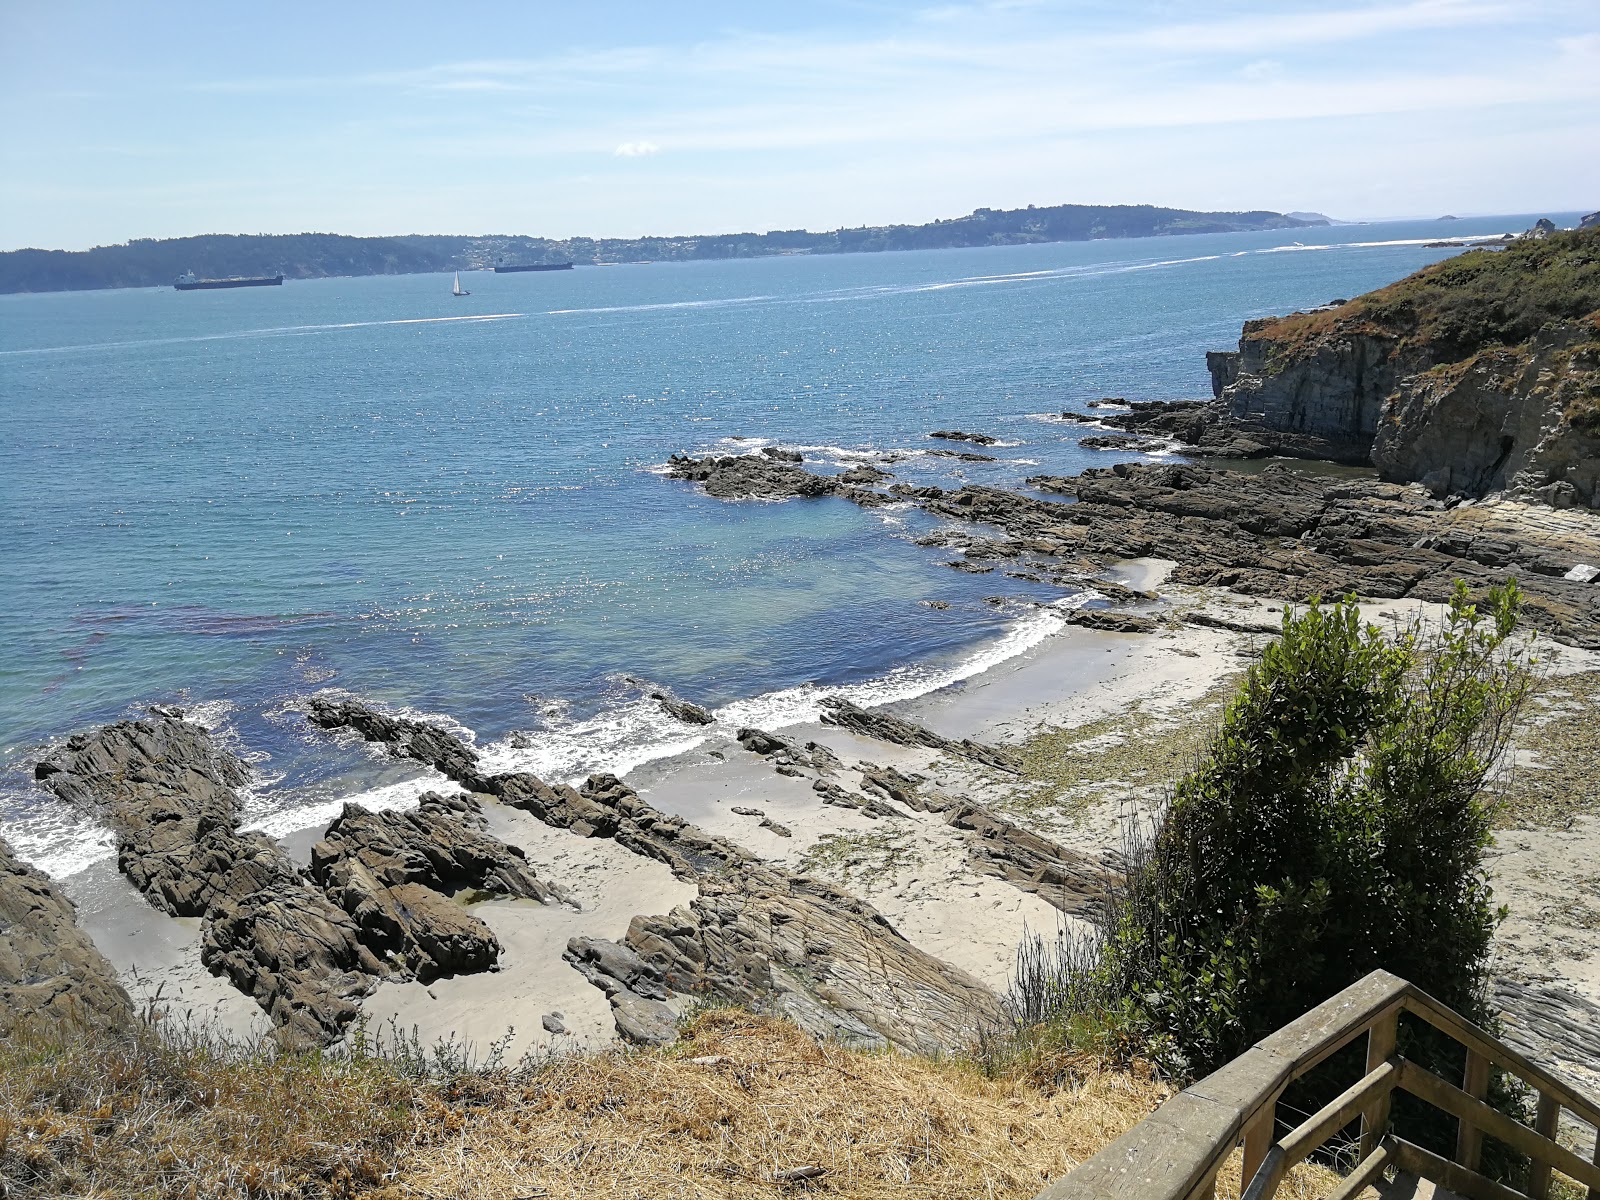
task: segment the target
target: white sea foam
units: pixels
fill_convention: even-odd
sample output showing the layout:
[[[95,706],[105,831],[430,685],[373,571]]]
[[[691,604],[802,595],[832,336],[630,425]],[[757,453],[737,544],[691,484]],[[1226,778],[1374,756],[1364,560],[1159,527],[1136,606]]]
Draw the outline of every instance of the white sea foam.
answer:
[[[671,310],[716,308],[770,302],[781,298],[768,295],[752,296],[628,305],[546,310],[545,315],[574,315],[626,313]]]
[[[79,873],[98,862],[114,858],[116,851],[116,837],[110,829],[83,816],[62,801],[40,806],[0,825],[0,832],[17,857],[56,879]]]
[[[356,803],[373,812],[402,811],[415,808],[421,795],[431,790],[450,795],[460,792],[460,788],[441,773],[429,770],[419,777],[335,797],[296,807],[261,811],[260,806],[266,795],[253,794],[245,799],[245,811],[241,829],[261,831],[272,837],[279,838],[303,829],[327,824],[340,815],[346,803]]]
[[[548,780],[559,780],[575,784],[597,771],[621,775],[645,763],[689,751],[705,741],[707,734],[687,732],[690,728],[665,713],[657,701],[640,696],[588,718],[552,723],[545,729],[522,739],[525,745],[515,745],[510,739],[485,746],[480,750],[480,768],[489,773],[516,771],[530,772]]]

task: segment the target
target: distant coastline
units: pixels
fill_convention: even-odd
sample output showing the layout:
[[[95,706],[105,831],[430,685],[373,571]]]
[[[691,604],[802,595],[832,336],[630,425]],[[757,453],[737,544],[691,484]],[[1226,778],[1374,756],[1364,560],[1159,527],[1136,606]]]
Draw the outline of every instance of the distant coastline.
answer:
[[[813,232],[804,229],[623,239],[581,237],[554,239],[517,235],[408,235],[396,237],[359,237],[318,233],[255,235],[211,234],[171,239],[142,239],[80,251],[24,249],[0,253],[0,293],[28,293],[171,285],[175,277],[190,271],[205,277],[278,274],[295,279],[492,269],[498,265],[573,262],[580,265],[971,247],[1312,227],[1333,224],[1319,214],[1284,214],[1270,211],[1204,212],[1148,206],[1060,205],[1009,210],[979,209],[966,216],[918,225],[891,225]]]

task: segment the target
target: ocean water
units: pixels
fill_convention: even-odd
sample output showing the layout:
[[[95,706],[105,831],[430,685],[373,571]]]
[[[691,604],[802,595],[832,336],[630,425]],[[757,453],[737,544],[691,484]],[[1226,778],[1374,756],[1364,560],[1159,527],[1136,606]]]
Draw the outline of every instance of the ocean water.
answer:
[[[563,779],[630,766],[693,746],[701,734],[662,715],[647,693],[659,686],[720,710],[724,720],[772,727],[807,719],[831,690],[868,702],[917,696],[1036,644],[1061,622],[1027,601],[1080,602],[1060,589],[948,570],[949,553],[912,544],[934,522],[906,508],[869,511],[832,499],[779,504],[718,502],[658,473],[668,455],[781,445],[806,450],[813,470],[899,453],[902,480],[1016,485],[1035,472],[1068,473],[1128,456],[1080,448],[1082,429],[1049,419],[1104,396],[1165,400],[1209,396],[1203,352],[1235,344],[1242,320],[1356,295],[1455,251],[1424,248],[1424,240],[1524,230],[1538,214],[1293,231],[886,254],[616,266],[551,274],[463,275],[470,298],[452,298],[448,274],[292,282],[278,288],[189,293],[158,289],[0,297],[0,835],[50,872],[67,874],[108,851],[107,834],[32,786],[31,765],[55,739],[161,702],[183,704],[256,764],[250,821],[280,833],[332,815],[344,797],[403,805],[424,785],[374,752],[308,733],[294,708],[308,693],[332,688],[452,723],[500,763]],[[993,465],[930,457],[928,431],[953,427],[1000,437]]]

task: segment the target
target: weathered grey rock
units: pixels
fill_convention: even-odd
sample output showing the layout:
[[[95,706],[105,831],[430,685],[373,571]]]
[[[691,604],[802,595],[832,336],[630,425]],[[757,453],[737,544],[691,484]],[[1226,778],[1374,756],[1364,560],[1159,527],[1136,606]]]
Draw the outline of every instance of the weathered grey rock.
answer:
[[[633,852],[663,862],[681,879],[696,883],[699,893],[693,903],[664,916],[635,917],[623,942],[579,938],[569,944],[568,960],[607,993],[623,1036],[647,1038],[663,1031],[660,1011],[634,1001],[666,1001],[673,995],[710,997],[771,1007],[789,1014],[812,1033],[922,1049],[951,1048],[967,1044],[977,1028],[1001,1020],[998,998],[975,979],[911,946],[875,909],[837,888],[766,863],[735,844],[652,807],[613,776],[594,775],[579,792],[518,773],[485,777],[474,773],[466,786],[525,808],[547,823],[614,840]],[[325,721],[344,714],[352,727],[369,730],[414,758],[420,746],[430,746],[442,761],[462,762],[463,754],[441,749],[407,722],[373,720],[348,705],[324,711]]]
[[[521,850],[487,834],[480,806],[471,797],[425,793],[412,811],[375,813],[349,803],[311,852],[310,874],[331,899],[356,921],[363,944],[423,980],[488,970],[497,962],[502,948],[493,932],[452,898],[510,897],[557,904],[566,897],[562,890],[536,876]]]
[[[45,1029],[123,1028],[133,1023],[133,1007],[113,968],[77,924],[74,906],[43,873],[16,859],[9,846],[0,839],[0,1038],[25,1027]]]
[[[878,767],[863,771],[863,785],[910,809],[942,814],[947,824],[963,833],[963,843],[972,862],[979,870],[1039,896],[1065,913],[1093,918],[1103,912],[1108,889],[1118,869],[1112,859],[1096,857],[1066,848],[989,808],[927,788],[893,768]]]
[[[839,496],[865,506],[887,504],[891,499],[883,493],[859,485],[841,476],[824,476],[813,473],[798,465],[759,454],[700,458],[674,454],[667,461],[667,474],[671,477],[700,483],[708,494],[722,499],[782,499]]]
[[[558,1036],[567,1034],[568,1030],[564,1023],[563,1015],[559,1012],[552,1012],[542,1016],[541,1021],[542,1028],[547,1032]]]
[[[291,1047],[320,1046],[336,1039],[357,1010],[352,998],[369,990],[385,967],[361,942],[354,921],[302,878],[275,844],[262,833],[238,833],[239,799],[234,789],[248,777],[243,762],[216,747],[205,728],[162,715],[152,720],[118,723],[72,739],[36,767],[36,777],[60,797],[104,819],[118,835],[119,867],[155,906],[175,915],[203,917],[201,962],[253,997],[275,1022],[278,1040]]]
[[[1115,610],[1081,608],[1062,611],[1060,615],[1067,623],[1104,632],[1135,633],[1150,633],[1159,628],[1160,624],[1155,618]]]
[[[1397,481],[1418,480],[1436,495],[1480,496],[1502,490],[1551,502],[1600,507],[1600,363],[1600,339],[1589,325],[1550,325],[1528,342],[1516,347],[1490,347],[1460,362],[1410,377],[1400,384],[1386,406],[1386,418],[1375,434],[1371,455],[1383,478]]]
[[[869,711],[838,697],[829,697],[822,702],[822,721],[868,736],[901,745],[928,747],[963,757],[1006,772],[1016,773],[1018,769],[1013,753],[968,739],[957,740],[944,737],[925,727],[881,711]]]
[[[1577,1065],[1600,1077],[1600,1006],[1570,990],[1554,985],[1536,985],[1502,977],[1493,981],[1492,999],[1501,1021],[1500,1035],[1508,1044],[1542,1065],[1560,1072],[1568,1063]]]
[[[762,455],[777,461],[796,463],[803,462],[804,456],[800,451],[786,450],[776,447],[766,447],[759,451]]]

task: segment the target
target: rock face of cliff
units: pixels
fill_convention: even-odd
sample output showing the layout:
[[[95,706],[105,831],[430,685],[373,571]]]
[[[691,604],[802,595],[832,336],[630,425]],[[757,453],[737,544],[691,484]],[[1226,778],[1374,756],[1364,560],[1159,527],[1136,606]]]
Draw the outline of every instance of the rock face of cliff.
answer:
[[[1553,324],[1519,347],[1490,347],[1464,360],[1408,377],[1389,399],[1372,445],[1372,461],[1386,479],[1418,480],[1437,495],[1503,492],[1564,507],[1576,504],[1600,507],[1600,333],[1592,325]]]
[[[1237,351],[1207,355],[1216,401],[1206,409],[1202,448],[1239,439],[1260,444],[1271,453],[1377,466],[1387,481],[1424,483],[1437,493],[1476,496],[1503,491],[1556,504],[1600,505],[1594,465],[1600,390],[1600,226],[1564,232],[1541,228],[1497,251],[1475,250],[1432,266],[1388,287],[1316,310],[1246,324]]]

